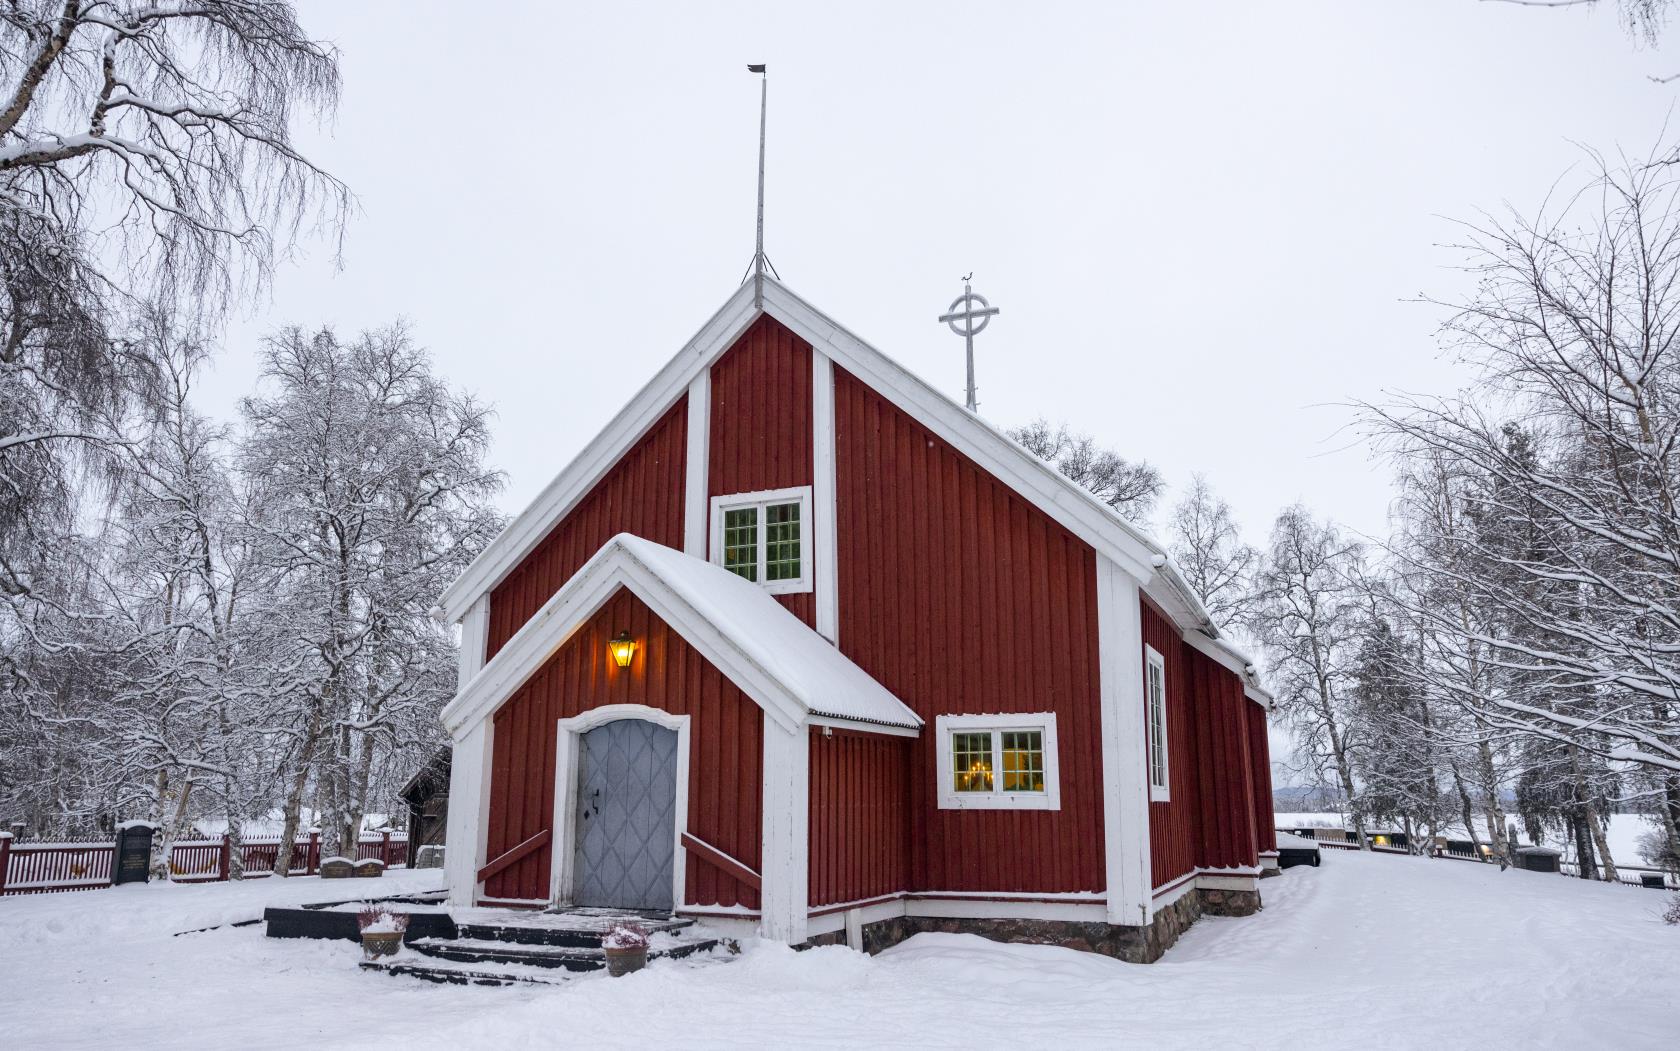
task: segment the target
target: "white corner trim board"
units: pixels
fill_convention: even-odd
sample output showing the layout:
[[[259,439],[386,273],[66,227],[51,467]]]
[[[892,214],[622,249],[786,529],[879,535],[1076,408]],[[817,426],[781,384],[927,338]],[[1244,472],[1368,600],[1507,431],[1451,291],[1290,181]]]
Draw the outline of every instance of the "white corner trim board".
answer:
[[[813,369],[813,533],[811,539],[815,577],[815,627],[818,633],[838,645],[838,591],[836,433],[832,360],[818,350],[812,353]]]
[[[684,551],[694,558],[707,559],[708,519],[710,404],[710,367],[700,369],[688,385],[687,433],[686,437],[684,495]]]
[[[476,904],[481,889],[476,880],[477,873],[487,862],[486,853],[493,732],[489,721],[480,721],[454,740],[451,762],[449,804],[446,822],[446,842],[455,846],[445,852],[445,879],[451,905],[471,907]]]
[[[556,768],[551,850],[549,903],[569,903],[573,892],[576,839],[578,748],[582,735],[595,727],[620,719],[638,719],[677,732],[674,812],[673,901],[679,909],[685,900],[686,850],[681,839],[686,830],[690,756],[690,717],[639,704],[610,704],[585,711],[576,716],[557,720]]]
[[[1151,889],[1150,820],[1143,687],[1141,597],[1137,582],[1107,558],[1097,556],[1098,651],[1102,746],[1102,790],[1108,923],[1129,924],[1148,922]]]
[[[796,945],[806,940],[808,925],[808,873],[809,739],[804,729],[789,732],[766,721],[763,734],[763,771],[761,873],[761,928],[763,936]]]
[[[460,624],[460,641],[458,651],[458,690],[463,689],[485,664],[487,648],[490,597],[487,593],[474,600]]]

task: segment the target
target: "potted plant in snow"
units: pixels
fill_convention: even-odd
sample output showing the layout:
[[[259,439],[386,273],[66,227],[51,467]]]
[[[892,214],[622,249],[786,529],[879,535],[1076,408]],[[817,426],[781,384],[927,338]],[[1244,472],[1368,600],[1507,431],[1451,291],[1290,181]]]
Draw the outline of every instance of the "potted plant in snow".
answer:
[[[358,922],[365,959],[371,960],[395,954],[400,947],[409,921],[409,915],[401,913],[394,913],[379,905],[368,905],[358,911]]]
[[[609,975],[613,977],[620,977],[641,969],[646,964],[649,940],[646,930],[637,923],[625,921],[614,924],[603,938],[602,943]]]

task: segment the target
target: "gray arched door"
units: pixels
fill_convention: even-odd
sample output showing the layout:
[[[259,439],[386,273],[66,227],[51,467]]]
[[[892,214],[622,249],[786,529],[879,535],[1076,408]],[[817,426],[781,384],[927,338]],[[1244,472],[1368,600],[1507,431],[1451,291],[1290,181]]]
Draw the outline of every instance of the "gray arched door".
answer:
[[[579,746],[578,789],[573,902],[581,906],[671,911],[673,904],[677,732],[644,720],[622,719],[600,725],[583,734]]]

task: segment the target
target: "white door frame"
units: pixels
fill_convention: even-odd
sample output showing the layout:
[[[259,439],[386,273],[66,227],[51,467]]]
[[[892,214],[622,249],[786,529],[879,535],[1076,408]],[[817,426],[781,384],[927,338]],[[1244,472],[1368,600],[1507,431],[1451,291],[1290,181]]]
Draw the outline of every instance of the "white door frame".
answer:
[[[677,732],[673,845],[673,911],[684,907],[686,855],[682,842],[686,827],[689,774],[689,717],[638,704],[611,704],[591,709],[573,717],[558,720],[551,871],[550,901],[561,905],[570,903],[574,887],[578,754],[579,740],[587,731],[614,720],[633,719],[650,722]]]

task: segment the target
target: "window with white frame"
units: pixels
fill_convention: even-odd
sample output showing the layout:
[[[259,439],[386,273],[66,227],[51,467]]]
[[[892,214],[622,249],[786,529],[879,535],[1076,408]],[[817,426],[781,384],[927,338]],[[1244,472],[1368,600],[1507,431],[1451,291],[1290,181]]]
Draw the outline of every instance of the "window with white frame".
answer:
[[[809,545],[811,486],[717,497],[712,499],[711,547],[712,561],[774,593],[812,591]]]
[[[1145,698],[1148,727],[1148,766],[1151,801],[1166,801],[1170,800],[1165,679],[1165,668],[1163,656],[1151,647],[1145,646]]]
[[[940,809],[1059,809],[1059,798],[1056,717],[1054,713],[994,715],[950,715],[937,717],[939,802]]]

